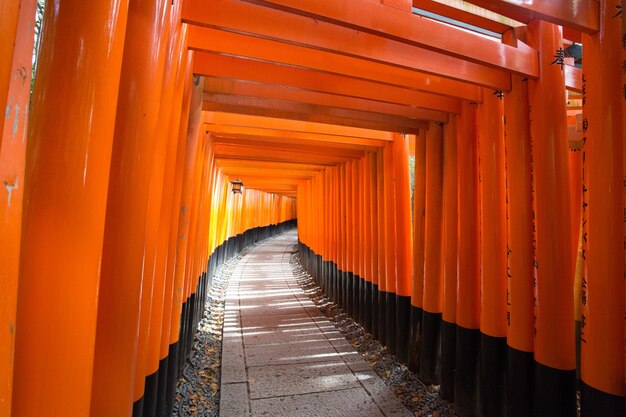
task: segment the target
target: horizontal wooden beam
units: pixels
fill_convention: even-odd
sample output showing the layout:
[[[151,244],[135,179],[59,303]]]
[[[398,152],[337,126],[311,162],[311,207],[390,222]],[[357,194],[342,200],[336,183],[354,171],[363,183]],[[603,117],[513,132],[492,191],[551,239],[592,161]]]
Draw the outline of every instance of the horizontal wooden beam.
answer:
[[[243,80],[271,85],[291,87],[316,92],[410,106],[446,112],[458,113],[460,109],[460,101],[455,98],[370,81],[319,71],[313,71],[301,68],[241,58],[219,55],[215,53],[195,52],[193,73],[209,77],[237,80]],[[473,101],[478,101],[482,98],[472,90],[464,98]]]
[[[428,96],[442,95],[475,101],[480,98],[480,88],[471,84],[413,71],[376,62],[367,61],[352,57],[302,47],[215,29],[191,25],[189,29],[189,48],[196,51],[205,51],[228,55],[249,58],[237,60],[241,62],[277,63],[290,68],[298,69],[302,72],[309,68],[348,81],[352,79],[368,82],[379,90],[388,87],[398,87]],[[322,84],[325,89],[318,91],[333,92],[334,83]],[[371,88],[364,88],[364,92],[353,96],[357,97],[370,92]],[[398,89],[391,89],[390,94],[400,95]],[[384,94],[380,100],[394,102]],[[269,67],[280,68],[277,64]],[[399,103],[405,102],[397,98]]]
[[[445,122],[449,119],[447,113],[439,111],[364,99],[298,89],[297,88],[265,84],[254,82],[211,77],[206,77],[204,83],[204,92],[211,94],[227,94],[265,99],[297,102],[316,105],[329,106],[346,109],[383,114],[420,120]]]
[[[388,39],[365,32],[298,15],[235,0],[213,0],[209,2],[202,0],[188,0],[183,3],[183,22],[217,28],[249,35],[336,53],[391,65],[505,91],[510,90],[510,75],[508,71],[492,68],[411,45]]]
[[[316,164],[328,166],[335,165],[351,160],[356,159],[330,154],[306,153],[299,151],[275,149],[266,146],[262,147],[247,146],[226,144],[214,144],[215,157],[223,159],[254,160],[295,163]]]
[[[515,20],[525,23],[535,19],[548,21],[562,26],[571,28],[586,33],[593,34],[599,30],[599,2],[595,0],[538,0],[532,1],[524,0],[520,1],[504,0],[465,0],[468,2]]]
[[[322,146],[332,148],[365,149],[369,149],[374,150],[383,146],[387,141],[372,139],[347,137],[343,136],[321,135],[310,133],[293,132],[271,129],[205,124],[205,131],[211,133],[214,138],[235,138],[250,139],[274,143],[290,143],[306,145]]]
[[[418,133],[420,128],[426,128],[424,123],[416,121],[410,121],[399,123],[389,120],[383,115],[361,113],[340,109],[286,102],[273,101],[234,96],[205,97],[202,105],[203,111],[214,111],[238,114],[242,114],[298,120],[378,130],[401,133]],[[409,124],[414,126],[405,126]]]
[[[436,1],[430,0],[412,0],[413,7],[435,14],[443,16],[477,27],[496,33],[503,33],[512,27],[509,25],[492,19],[487,16],[483,16],[464,9],[454,7],[450,5]]]
[[[327,167],[324,165],[300,163],[265,161],[250,160],[224,159],[216,158],[215,161],[221,168],[228,168],[237,167],[255,169],[277,169],[293,171],[307,171],[320,172]]]
[[[566,89],[570,91],[573,91],[578,93],[582,93],[582,69],[569,65],[565,65],[564,68],[565,79]]]
[[[503,44],[496,39],[492,39],[449,25],[383,5],[369,0],[318,0],[306,2],[299,0],[245,0],[250,2],[309,17],[319,20],[353,29],[457,58],[505,70],[528,77],[538,78],[538,52],[520,42],[516,47]]]
[[[261,148],[272,148],[272,150],[290,150],[322,155],[330,154],[348,158],[355,158],[362,155],[362,151],[369,150],[364,147],[351,149],[347,148],[340,148],[329,146],[331,144],[311,144],[295,143],[287,141],[273,141],[273,145],[269,146],[269,141],[262,138],[248,138],[244,137],[230,138],[217,136],[213,138],[214,144],[227,144]],[[374,149],[376,147],[368,147]]]

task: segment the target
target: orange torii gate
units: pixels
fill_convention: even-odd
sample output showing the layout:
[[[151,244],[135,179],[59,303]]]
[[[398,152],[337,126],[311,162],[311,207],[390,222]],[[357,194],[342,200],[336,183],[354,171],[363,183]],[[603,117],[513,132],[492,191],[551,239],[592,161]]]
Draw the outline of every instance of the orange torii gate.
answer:
[[[624,172],[626,23],[619,0],[560,0],[548,2],[468,1],[516,21],[513,26],[447,3],[430,0],[274,0],[94,1],[60,0],[45,12],[39,64],[30,101],[34,0],[0,0],[0,131],[0,278],[0,416],[87,416],[168,416],[176,381],[189,350],[214,270],[246,245],[297,224],[303,262],[325,292],[428,383],[441,384],[440,396],[453,401],[459,416],[575,416],[578,368],[582,416],[624,415],[624,257],[619,226],[624,208]],[[567,117],[579,113],[581,141],[570,158]],[[583,44],[582,70],[565,59],[565,39]],[[413,146],[416,166],[413,211],[411,215],[408,156]],[[497,33],[501,40],[457,27],[459,21]],[[413,7],[439,14],[442,21],[412,14]],[[245,184],[242,195],[231,193],[230,182],[239,179]]]

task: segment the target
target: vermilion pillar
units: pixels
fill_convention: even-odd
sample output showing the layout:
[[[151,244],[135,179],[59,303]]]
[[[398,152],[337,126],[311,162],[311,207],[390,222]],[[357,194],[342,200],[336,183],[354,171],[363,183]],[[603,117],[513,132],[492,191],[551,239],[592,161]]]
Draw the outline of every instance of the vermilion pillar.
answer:
[[[459,226],[458,233],[458,293],[463,295],[457,297],[457,317],[455,390],[454,395],[456,412],[462,417],[473,417],[478,415],[478,365],[476,359],[480,353],[480,233],[478,163],[478,145],[476,127],[476,104],[463,102],[462,110],[457,119],[458,135],[458,152],[457,156],[459,188],[458,193]]]
[[[152,277],[144,277],[144,258],[146,247],[146,231],[149,195],[155,148],[154,140],[158,119],[164,61],[162,32],[164,15],[166,8],[166,1],[148,2],[134,0],[129,3],[129,13],[117,115],[115,122],[115,133],[107,207],[106,226],[101,268],[102,276],[98,297],[99,303],[91,410],[91,416],[128,415],[132,407],[137,366],[136,360],[143,279],[152,281]]]
[[[439,364],[441,344],[441,323],[443,292],[442,258],[443,208],[443,126],[431,121],[426,138],[426,159],[425,222],[424,271],[424,290],[421,347],[420,356],[420,378],[427,384],[439,384]]]
[[[624,311],[624,251],[622,247],[622,229],[616,226],[624,219],[623,195],[625,184],[623,174],[624,136],[622,115],[626,91],[620,91],[620,82],[626,69],[623,59],[621,22],[615,15],[614,2],[604,0],[600,2],[600,31],[593,35],[583,35],[584,60],[583,65],[585,87],[583,100],[584,172],[583,250],[584,282],[582,296],[581,341],[581,407],[583,416],[610,415],[624,415],[624,321],[622,315]]]
[[[458,180],[457,157],[457,136],[456,115],[451,113],[449,121],[444,127],[443,172],[443,296],[441,341],[440,394],[444,399],[454,400],[454,382],[456,335],[456,314],[458,275]]]
[[[480,171],[481,219],[481,349],[480,374],[480,414],[485,417],[498,417],[505,414],[506,353],[506,337],[507,331],[506,312],[507,308],[506,303],[507,283],[506,274],[506,206],[505,163],[503,111],[503,99],[501,93],[483,89],[483,101],[478,107],[478,130]]]
[[[31,78],[31,66],[33,43],[33,18],[36,2],[31,0],[21,2],[21,10],[15,39],[16,51],[6,64],[14,68],[23,68],[22,76],[13,76],[8,87],[8,94],[1,96],[0,103],[7,103],[0,108],[5,109],[0,124],[0,218],[0,269],[0,280],[3,289],[0,294],[0,415],[7,415],[11,414],[16,317],[22,220],[22,210],[27,133]],[[6,2],[0,8],[7,7]]]
[[[33,23],[35,11],[31,8],[36,4],[36,0],[26,0],[22,2],[13,0],[0,0],[0,27],[3,29],[0,32],[0,109],[6,108],[11,77],[13,70],[21,67],[15,67],[13,57],[15,47],[18,41],[18,21],[20,17],[20,7],[23,11],[28,11],[32,9],[30,16],[30,23]],[[5,121],[3,116],[0,120],[0,132],[2,132]],[[3,143],[0,142],[0,149]],[[23,46],[20,42],[19,46]]]
[[[384,172],[384,194],[385,228],[385,246],[386,268],[386,306],[387,310],[386,317],[386,345],[388,349],[392,354],[396,354],[396,308],[397,304],[396,289],[397,270],[396,225],[396,217],[395,190],[394,183],[395,179],[394,170],[394,164],[395,162],[391,144],[387,143],[383,150]]]
[[[378,174],[377,169],[377,157],[376,152],[370,152],[368,160],[370,176],[369,180],[370,182],[370,215],[371,235],[370,254],[372,281],[371,298],[370,302],[371,306],[371,331],[374,338],[378,339],[378,318],[379,310],[378,299],[380,278],[379,255],[380,248],[379,243],[379,222],[378,201],[377,178]]]
[[[571,261],[568,148],[565,100],[566,100],[563,67],[554,59],[562,45],[562,34],[559,26],[541,21],[532,21],[528,26],[528,44],[539,51],[540,79],[529,81],[529,93],[534,183],[535,252],[536,301],[535,340],[535,395],[534,402],[535,414],[541,416],[575,416],[575,358],[573,292],[573,267]]]
[[[397,356],[400,361],[407,364],[409,355],[410,310],[412,278],[412,265],[413,267],[411,240],[411,218],[409,170],[409,140],[408,135],[399,135],[395,137],[393,144],[395,186],[396,218],[396,240],[397,262],[396,289],[397,298],[396,321],[396,334]]]
[[[506,165],[507,201],[507,274],[508,282],[507,305],[508,309],[506,314],[508,330],[507,336],[508,352],[507,387],[507,415],[513,417],[521,417],[530,415],[532,411],[532,377],[534,342],[533,337],[534,302],[533,240],[532,166],[531,161],[530,122],[528,110],[528,91],[527,82],[520,77],[512,76],[512,90],[504,96]]]
[[[378,199],[377,203],[378,217],[379,267],[378,320],[379,340],[384,344],[387,337],[386,317],[387,319],[387,268],[386,245],[387,222],[385,217],[386,213],[385,202],[385,189],[384,184],[385,172],[384,167],[383,148],[377,151],[376,161],[377,181],[377,191]]]
[[[37,78],[34,89],[28,139],[26,175],[27,180],[17,185],[25,187],[17,319],[15,327],[16,336],[13,402],[12,416],[84,416],[89,414],[97,309],[97,299],[114,126],[127,12],[127,2],[59,0],[54,6],[46,9],[44,31],[42,35]]]
[[[411,330],[410,343],[409,368],[416,373],[419,369],[422,321],[423,311],[424,265],[425,226],[426,154],[426,129],[421,129],[415,139],[415,156],[413,222],[413,277],[411,299],[411,315],[410,324]]]

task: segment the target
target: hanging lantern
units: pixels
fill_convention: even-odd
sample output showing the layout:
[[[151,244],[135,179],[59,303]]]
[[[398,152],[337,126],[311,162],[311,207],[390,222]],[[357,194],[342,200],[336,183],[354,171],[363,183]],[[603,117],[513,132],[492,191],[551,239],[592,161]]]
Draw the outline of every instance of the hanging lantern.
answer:
[[[240,179],[236,179],[238,180],[231,181],[232,186],[232,190],[233,194],[242,194],[243,183]]]

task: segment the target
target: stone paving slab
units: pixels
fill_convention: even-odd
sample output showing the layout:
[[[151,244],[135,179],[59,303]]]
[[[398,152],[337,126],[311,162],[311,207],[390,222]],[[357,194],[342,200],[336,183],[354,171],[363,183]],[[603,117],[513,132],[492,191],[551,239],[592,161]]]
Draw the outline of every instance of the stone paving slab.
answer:
[[[219,414],[224,417],[264,416],[281,417],[335,416],[340,417],[394,417],[411,415],[345,338],[320,311],[297,284],[289,263],[290,257],[297,240],[296,232],[289,232],[254,248],[239,263],[235,269],[228,287],[225,303],[224,338],[222,352],[222,384]]]

